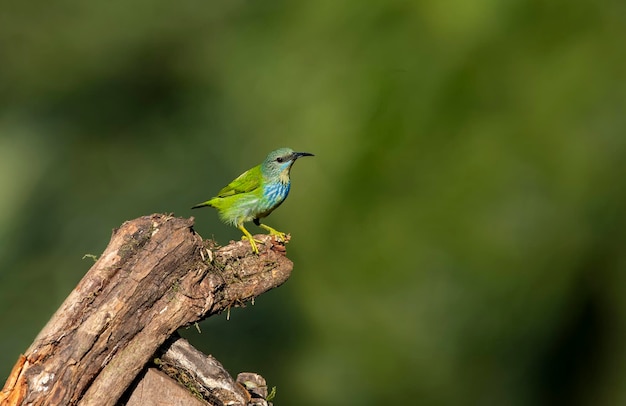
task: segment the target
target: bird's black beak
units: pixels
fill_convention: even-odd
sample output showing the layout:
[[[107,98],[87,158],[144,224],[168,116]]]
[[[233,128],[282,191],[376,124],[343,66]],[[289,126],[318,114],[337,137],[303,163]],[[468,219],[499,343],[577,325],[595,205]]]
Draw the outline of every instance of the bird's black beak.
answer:
[[[293,159],[294,161],[300,157],[307,156],[314,156],[314,154],[305,152],[294,152],[293,155]]]

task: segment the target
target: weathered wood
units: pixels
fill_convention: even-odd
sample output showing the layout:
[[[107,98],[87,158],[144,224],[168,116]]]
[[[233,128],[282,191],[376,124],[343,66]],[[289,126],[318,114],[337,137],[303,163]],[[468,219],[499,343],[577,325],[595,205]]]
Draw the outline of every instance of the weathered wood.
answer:
[[[237,306],[285,282],[290,274],[293,265],[285,256],[284,245],[267,235],[258,235],[260,255],[253,254],[248,242],[240,241],[218,249],[213,248],[192,230],[193,220],[156,214],[128,221],[115,231],[105,251],[61,306],[25,353],[23,364],[15,372],[0,396],[0,403],[20,405],[113,405],[167,338],[177,329],[203,319],[233,306]]]
[[[162,354],[157,354],[159,368],[171,377],[182,383],[194,393],[207,400],[209,404],[214,405],[228,404],[234,406],[246,406],[251,397],[244,387],[236,382],[225,369],[220,362],[210,355],[206,355],[191,346],[187,340],[175,336],[162,346]]]
[[[161,371],[155,368],[148,368],[137,385],[126,403],[126,406],[141,406],[164,405],[171,406],[207,406],[208,403],[196,397],[186,388]]]
[[[245,372],[238,374],[237,381],[233,379],[220,362],[210,355],[206,355],[196,349],[186,340],[175,334],[166,341],[156,355],[154,366],[146,368],[137,379],[137,383],[130,387],[121,400],[126,406],[149,406],[154,405],[183,406],[270,406],[273,404],[267,401],[268,393],[266,382],[264,378],[258,374]]]
[[[210,355],[206,355],[196,349],[186,340],[175,334],[165,342],[155,356],[154,366],[146,369],[137,379],[137,384],[131,386],[121,399],[122,403],[126,399],[126,406],[174,405],[243,406],[271,406],[272,402],[267,402],[268,390],[265,379],[258,374],[246,372],[238,374],[237,380],[233,379],[220,362]]]
[[[237,374],[236,382],[240,384],[245,388],[251,397],[248,401],[247,406],[272,406],[273,404],[267,400],[269,394],[266,380],[259,374],[247,372]],[[270,395],[273,397],[274,394]]]

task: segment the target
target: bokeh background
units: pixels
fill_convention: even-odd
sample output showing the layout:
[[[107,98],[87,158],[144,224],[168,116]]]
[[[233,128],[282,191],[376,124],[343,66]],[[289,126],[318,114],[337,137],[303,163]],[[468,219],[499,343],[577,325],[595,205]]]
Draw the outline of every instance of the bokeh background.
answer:
[[[201,349],[218,357],[233,374],[245,370],[261,373],[277,390],[276,405],[626,405],[626,135],[626,3],[619,0],[334,1],[298,2],[276,1],[29,1],[0,4],[0,376],[3,382],[16,360],[93,262],[82,255],[102,253],[113,229],[126,220],[161,211],[196,219],[196,231],[223,244],[240,237],[239,231],[220,223],[214,210],[189,210],[279,146],[317,154],[297,162],[292,171],[293,189],[287,202],[268,219],[268,224],[293,235],[287,253],[296,265],[289,283],[259,298],[254,306],[212,319],[182,333]]]

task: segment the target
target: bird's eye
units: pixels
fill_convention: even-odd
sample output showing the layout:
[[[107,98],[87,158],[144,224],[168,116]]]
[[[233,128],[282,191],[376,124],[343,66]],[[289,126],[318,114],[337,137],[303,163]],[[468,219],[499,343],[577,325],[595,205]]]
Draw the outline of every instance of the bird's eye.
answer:
[[[279,163],[281,163],[285,160],[281,157],[277,157],[279,158],[276,158],[276,161]]]

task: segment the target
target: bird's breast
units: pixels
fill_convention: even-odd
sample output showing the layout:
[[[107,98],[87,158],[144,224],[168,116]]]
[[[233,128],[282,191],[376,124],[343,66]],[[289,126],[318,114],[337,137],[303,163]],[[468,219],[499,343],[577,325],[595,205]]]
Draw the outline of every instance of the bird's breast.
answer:
[[[265,185],[264,190],[263,199],[272,205],[278,204],[282,202],[287,196],[289,192],[290,188],[290,183],[274,182]]]

